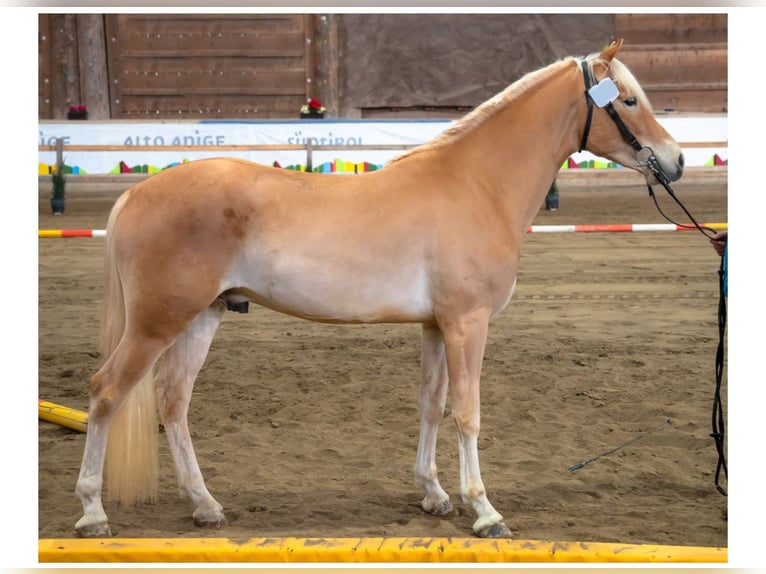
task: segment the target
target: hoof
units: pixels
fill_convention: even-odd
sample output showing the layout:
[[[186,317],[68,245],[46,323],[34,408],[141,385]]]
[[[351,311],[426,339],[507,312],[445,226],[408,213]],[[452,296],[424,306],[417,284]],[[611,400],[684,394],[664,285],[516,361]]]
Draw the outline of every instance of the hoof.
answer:
[[[477,536],[481,538],[512,538],[512,534],[509,528],[503,523],[499,522],[491,525],[487,527],[476,533]]]
[[[193,515],[195,525],[201,527],[216,529],[226,525],[227,521],[223,513],[202,513]]]
[[[428,503],[424,500],[422,504],[422,508],[428,513],[437,516],[444,516],[450,514],[453,510],[453,505],[448,498],[441,501],[434,503]]]
[[[78,536],[84,538],[98,538],[111,537],[111,532],[107,522],[99,522],[101,523],[83,524],[76,524],[76,531]]]

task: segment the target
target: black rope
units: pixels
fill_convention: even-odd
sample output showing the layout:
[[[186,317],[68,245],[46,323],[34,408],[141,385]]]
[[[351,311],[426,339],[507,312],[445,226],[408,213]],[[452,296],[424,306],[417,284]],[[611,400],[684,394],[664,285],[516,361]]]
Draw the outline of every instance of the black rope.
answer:
[[[725,360],[724,345],[724,338],[727,318],[726,301],[724,286],[725,275],[724,270],[724,257],[722,257],[719,272],[719,287],[718,324],[719,340],[716,355],[716,379],[712,417],[712,426],[713,432],[709,435],[713,438],[718,456],[715,477],[716,488],[723,496],[727,496],[727,492],[720,484],[720,476],[722,469],[727,482],[728,476],[725,449],[725,431],[724,412],[720,394],[723,377]]]
[[[713,439],[718,457],[715,475],[715,487],[723,496],[727,496],[727,492],[720,484],[722,470],[727,481],[728,475],[725,451],[725,420],[723,407],[721,399],[721,387],[723,378],[725,358],[724,347],[725,331],[727,318],[726,309],[726,297],[724,287],[724,258],[722,256],[719,272],[718,332],[719,337],[715,362],[715,388],[712,415],[712,431],[710,435]],[[702,234],[711,239],[716,232],[714,229],[700,225],[675,195],[671,188],[663,179],[658,177],[657,179],[689,218],[693,225],[685,225],[675,222],[664,213],[660,207],[651,185],[647,183],[649,194],[660,214],[668,221],[680,227],[688,229],[697,228]]]
[[[640,151],[643,148],[636,138],[622,120],[612,104],[610,103],[604,107],[619,130],[625,141],[629,143],[636,151]]]
[[[679,227],[686,229],[691,229],[696,228],[704,235],[710,239],[716,232],[716,230],[699,224],[676,196],[670,186],[660,180],[661,185],[665,188],[668,193],[681,208],[693,224],[691,225],[687,225],[678,223],[665,214],[659,205],[651,185],[647,183],[648,192],[660,214],[668,221]]]

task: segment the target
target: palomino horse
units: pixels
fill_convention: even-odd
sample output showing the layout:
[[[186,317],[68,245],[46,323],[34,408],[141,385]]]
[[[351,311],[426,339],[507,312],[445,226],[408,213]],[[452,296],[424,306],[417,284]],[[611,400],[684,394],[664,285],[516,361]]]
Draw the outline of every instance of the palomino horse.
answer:
[[[453,507],[437,476],[435,449],[449,384],[458,438],[461,498],[477,514],[472,530],[480,537],[509,537],[511,533],[489,501],[480,474],[477,444],[480,422],[479,382],[489,320],[507,305],[514,291],[522,240],[561,164],[575,151],[583,148],[645,174],[649,183],[676,181],[684,171],[680,147],[654,118],[648,100],[633,75],[615,58],[622,41],[584,59],[566,58],[527,75],[475,109],[435,139],[400,156],[380,171],[344,178],[280,170],[235,159],[204,159],[163,171],[129,189],[115,203],[108,222],[106,245],[106,287],[101,338],[105,362],[90,381],[89,423],[77,491],[85,513],[75,526],[81,536],[111,535],[100,497],[105,460],[109,494],[121,501],[151,500],[157,488],[156,409],[167,434],[181,491],[191,500],[196,525],[225,525],[223,509],[206,488],[190,438],[186,417],[192,388],[224,312],[252,302],[301,318],[330,323],[421,322],[422,328],[421,426],[414,470],[415,482],[423,489],[422,509],[437,516],[449,513]],[[128,431],[130,418],[144,424]]]

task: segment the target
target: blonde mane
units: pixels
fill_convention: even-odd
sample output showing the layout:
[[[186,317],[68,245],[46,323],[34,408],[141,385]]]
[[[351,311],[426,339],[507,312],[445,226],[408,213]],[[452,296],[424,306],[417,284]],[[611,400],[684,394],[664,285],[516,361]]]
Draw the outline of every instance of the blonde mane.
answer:
[[[419,153],[443,146],[459,139],[502,109],[510,102],[517,98],[536,85],[546,80],[567,65],[579,59],[572,57],[567,57],[550,65],[527,74],[488,100],[479,105],[435,138],[421,145],[411,149],[390,160],[390,164]],[[646,95],[636,79],[627,67],[615,58],[610,62],[599,59],[599,53],[593,53],[586,58],[592,70],[594,65],[599,64],[606,66],[612,78],[629,94],[638,98],[641,104],[651,110],[651,106]]]
[[[393,163],[417,153],[440,147],[455,141],[481,124],[512,101],[536,85],[544,81],[556,73],[563,67],[573,61],[573,58],[569,57],[527,74],[488,100],[479,105],[435,138],[392,159],[389,163]]]

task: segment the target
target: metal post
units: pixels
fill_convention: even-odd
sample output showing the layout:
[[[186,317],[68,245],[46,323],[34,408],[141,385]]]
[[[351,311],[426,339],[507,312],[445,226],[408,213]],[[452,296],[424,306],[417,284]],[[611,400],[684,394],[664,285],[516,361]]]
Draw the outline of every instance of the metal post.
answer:
[[[62,174],[63,172],[64,161],[63,156],[64,142],[63,138],[56,138],[56,142],[55,146],[56,150],[56,160],[57,172],[60,170]]]

